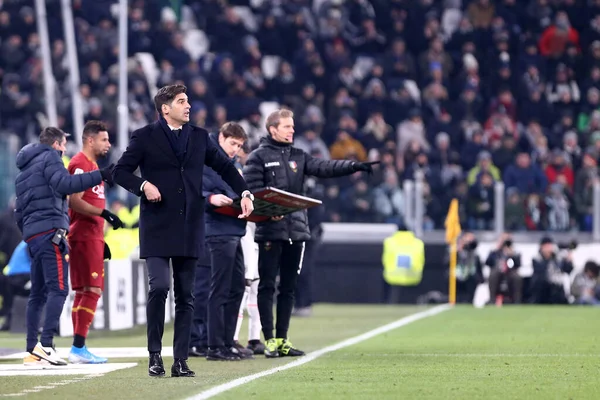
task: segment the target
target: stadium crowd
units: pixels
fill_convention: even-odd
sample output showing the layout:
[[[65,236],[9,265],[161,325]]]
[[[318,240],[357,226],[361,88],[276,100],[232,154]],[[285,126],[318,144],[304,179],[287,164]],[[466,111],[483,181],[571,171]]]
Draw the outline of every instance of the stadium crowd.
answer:
[[[413,229],[404,218],[405,198],[402,182],[424,173],[424,230],[442,229],[450,199],[459,198],[461,224],[471,231],[493,228],[495,204],[494,182],[504,182],[506,230],[590,231],[592,227],[593,184],[599,180],[597,163],[600,158],[600,0],[131,0],[129,10],[129,132],[134,131],[157,118],[152,98],[157,87],[175,83],[187,84],[193,114],[191,122],[214,132],[227,120],[240,121],[249,136],[247,155],[265,134],[264,115],[274,103],[294,110],[296,125],[295,145],[316,156],[328,159],[381,160],[382,164],[369,179],[360,174],[330,181],[310,182],[309,195],[324,200],[323,222],[390,222]],[[10,136],[23,145],[37,138],[41,127],[46,125],[42,61],[33,0],[4,0],[0,2],[0,78],[0,141]],[[115,0],[72,0],[85,119],[107,122],[113,144],[116,140],[118,93],[118,9]],[[73,133],[71,91],[60,0],[46,0],[53,74],[56,80],[59,128]],[[485,264],[497,272],[512,254],[511,241],[502,239],[485,261],[473,256],[476,245],[462,238],[459,259],[465,270],[465,301],[472,302],[476,285],[484,281],[480,268]],[[564,259],[542,253],[533,262],[541,272],[545,264],[554,265],[556,283],[534,278],[524,301],[540,303],[566,302],[560,280],[573,269],[568,250]],[[117,258],[125,258],[138,246],[139,207],[109,196],[112,211],[125,223],[126,229],[107,232],[106,240]],[[598,304],[598,266],[590,262],[576,277],[572,291],[578,304]],[[0,215],[0,265],[4,265],[20,239],[10,208]],[[523,282],[513,273],[511,284],[520,303]],[[502,285],[492,272],[489,283],[492,298]],[[551,239],[543,239],[540,248],[550,248]],[[6,147],[0,161],[10,158]]]
[[[296,145],[323,158],[382,159],[382,167],[367,181],[359,174],[317,186],[326,205],[326,221],[403,223],[404,197],[402,182],[424,172],[425,229],[441,229],[450,198],[459,198],[462,224],[472,229],[492,229],[494,210],[494,181],[503,181],[506,189],[505,224],[509,230],[592,230],[593,181],[598,179],[597,161],[600,156],[600,1],[552,0],[413,0],[239,0],[167,1],[131,0],[129,12],[129,90],[130,130],[139,128],[155,118],[151,94],[156,86],[180,82],[188,85],[194,123],[214,130],[227,120],[239,120],[249,133],[251,148],[265,132],[261,110],[262,102],[276,102],[291,108],[296,116]],[[43,77],[33,0],[3,0],[0,10],[1,72],[0,119],[4,130],[14,132],[24,143],[36,136],[44,119]],[[107,120],[112,134],[116,133],[118,36],[115,1],[73,0],[82,94],[86,119]],[[53,71],[57,81],[59,126],[72,132],[68,71],[59,0],[47,0]],[[150,53],[158,69],[150,74],[134,54]]]

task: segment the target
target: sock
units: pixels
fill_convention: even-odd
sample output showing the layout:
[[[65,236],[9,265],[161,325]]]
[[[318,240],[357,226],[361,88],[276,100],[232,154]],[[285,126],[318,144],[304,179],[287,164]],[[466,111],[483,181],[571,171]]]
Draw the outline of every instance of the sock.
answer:
[[[239,338],[239,335],[241,328],[244,316],[244,311],[247,301],[248,297],[249,289],[250,288],[246,287],[240,307],[238,314],[238,316],[235,333],[234,334],[234,341],[238,342]]]
[[[98,301],[101,296],[93,292],[85,291],[77,311],[77,323],[75,327],[75,335],[83,339],[83,344],[81,343],[81,339],[79,339],[78,344],[85,345],[85,340],[94,317]]]
[[[82,335],[75,334],[74,336],[73,345],[74,347],[79,348],[83,348],[85,345],[85,337],[81,336]]]
[[[258,285],[259,281],[257,280],[251,283],[249,294],[246,305],[249,317],[248,332],[248,338],[251,340],[259,340],[262,327],[261,325],[260,314],[257,303],[258,303],[257,296],[258,289]]]
[[[251,345],[258,345],[260,342],[260,340],[250,340],[247,342]]]
[[[83,296],[83,292],[76,292],[72,308],[72,312],[71,314],[74,332],[76,330],[77,322],[77,311],[80,304]]]

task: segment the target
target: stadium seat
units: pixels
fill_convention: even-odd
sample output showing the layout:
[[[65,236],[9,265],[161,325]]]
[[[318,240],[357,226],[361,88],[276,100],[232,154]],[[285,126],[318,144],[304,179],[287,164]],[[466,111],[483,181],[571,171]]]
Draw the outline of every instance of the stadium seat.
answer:
[[[156,87],[158,76],[158,70],[156,62],[153,55],[149,53],[140,52],[135,54],[135,58],[139,61],[146,77],[151,94],[153,97],[157,89]]]
[[[209,42],[207,37],[205,33],[201,30],[196,29],[192,29],[187,31],[184,35],[184,41],[183,43],[184,47],[187,51],[192,59],[192,60],[196,61],[209,50]]]
[[[181,19],[180,26],[183,31],[194,30],[198,29],[195,16],[193,11],[191,7],[187,5],[183,5],[181,8]]]
[[[280,104],[276,102],[261,102],[259,106],[259,110],[263,119],[267,119],[265,118],[271,113],[279,108]]]
[[[265,78],[268,79],[272,79],[276,76],[281,60],[281,58],[277,56],[264,56],[261,61],[261,68]]]
[[[241,19],[246,29],[251,32],[256,32],[258,29],[258,24],[255,15],[249,7],[241,6],[236,6],[232,8],[235,12]]]

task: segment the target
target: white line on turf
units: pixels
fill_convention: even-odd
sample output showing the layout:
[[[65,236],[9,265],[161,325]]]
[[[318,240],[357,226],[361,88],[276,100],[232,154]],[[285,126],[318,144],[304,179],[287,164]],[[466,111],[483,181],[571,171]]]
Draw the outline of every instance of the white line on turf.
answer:
[[[116,358],[148,358],[148,352],[147,347],[124,347],[120,348],[108,347],[107,348],[91,347],[89,349],[92,353],[102,357],[106,357],[110,360]],[[0,360],[15,360],[22,359],[29,354],[26,352],[17,352],[0,356]],[[66,359],[71,349],[70,347],[56,348],[59,357]],[[173,347],[164,346],[161,353],[163,357],[171,357],[173,354]]]
[[[470,358],[481,358],[479,357],[492,358],[511,357],[520,358],[534,358],[538,357],[553,358],[559,358],[563,357],[574,358],[600,358],[600,354],[568,353],[561,354],[543,353],[538,354],[534,353],[524,353],[520,354],[510,353],[405,353],[399,352],[387,354],[375,353],[371,354],[367,353],[354,354],[347,356],[352,358],[363,357],[395,357],[399,358],[406,357],[447,357]],[[344,359],[345,355],[338,356]]]
[[[328,353],[336,351],[346,347],[351,346],[398,328],[402,327],[422,319],[433,316],[452,308],[449,304],[443,304],[424,311],[413,314],[377,328],[360,335],[353,337],[338,343],[310,353],[305,356],[287,364],[261,372],[236,379],[209,389],[189,398],[188,400],[202,400],[210,398],[260,378],[274,374],[278,372],[297,367],[308,363]]]
[[[103,374],[123,369],[135,367],[138,363],[109,363],[105,364],[70,364],[66,366],[52,366],[48,365],[26,366],[22,364],[0,364],[0,376],[45,376],[68,375],[88,375]]]
[[[22,365],[0,365],[0,376],[32,376],[75,375],[82,375],[84,376],[75,377],[34,387],[30,389],[24,389],[19,392],[14,393],[0,394],[0,397],[15,397],[24,396],[31,393],[35,393],[78,382],[81,382],[90,379],[103,376],[107,373],[127,368],[135,367],[138,363],[123,363],[109,364],[99,364],[95,365],[87,364],[75,365],[71,364],[59,367],[45,366],[26,367]]]

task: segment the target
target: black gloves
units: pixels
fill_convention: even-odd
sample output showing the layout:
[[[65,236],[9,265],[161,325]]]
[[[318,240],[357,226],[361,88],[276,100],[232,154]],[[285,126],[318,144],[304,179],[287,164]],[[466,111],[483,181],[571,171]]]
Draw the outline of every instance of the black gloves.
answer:
[[[370,175],[374,172],[372,166],[380,163],[380,161],[375,161],[373,162],[362,163],[360,162],[354,162],[353,165],[355,172],[361,171],[366,172]]]
[[[112,173],[115,166],[115,164],[112,164],[107,167],[99,170],[101,174],[102,178],[102,180],[112,187],[114,184]]]
[[[112,256],[109,246],[105,243],[104,244],[104,260],[110,260]]]
[[[115,230],[123,227],[124,225],[122,221],[115,215],[109,211],[107,210],[103,210],[101,214],[102,219],[103,218],[109,223],[113,226],[113,230]]]

